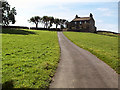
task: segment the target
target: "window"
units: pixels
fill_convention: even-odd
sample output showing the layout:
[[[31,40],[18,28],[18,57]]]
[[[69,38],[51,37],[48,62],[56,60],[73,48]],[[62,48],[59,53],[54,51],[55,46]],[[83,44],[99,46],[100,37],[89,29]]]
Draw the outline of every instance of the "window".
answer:
[[[81,24],[82,24],[81,20],[80,23]]]

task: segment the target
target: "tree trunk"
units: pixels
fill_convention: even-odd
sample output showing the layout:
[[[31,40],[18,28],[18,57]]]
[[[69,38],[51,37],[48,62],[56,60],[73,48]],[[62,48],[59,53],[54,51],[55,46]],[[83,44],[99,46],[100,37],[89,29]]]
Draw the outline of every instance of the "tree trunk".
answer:
[[[36,23],[36,30],[38,27],[38,23]]]
[[[56,30],[58,26],[56,23]]]

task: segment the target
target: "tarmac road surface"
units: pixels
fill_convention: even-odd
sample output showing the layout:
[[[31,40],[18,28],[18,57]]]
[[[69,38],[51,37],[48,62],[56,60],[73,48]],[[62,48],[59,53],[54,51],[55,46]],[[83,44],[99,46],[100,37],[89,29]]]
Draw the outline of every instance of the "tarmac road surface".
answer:
[[[89,52],[77,46],[65,37],[62,32],[58,32],[58,37],[61,50],[61,54],[60,61],[58,65],[58,67],[56,73],[50,86],[50,88],[118,88],[118,74],[109,66],[105,63]]]

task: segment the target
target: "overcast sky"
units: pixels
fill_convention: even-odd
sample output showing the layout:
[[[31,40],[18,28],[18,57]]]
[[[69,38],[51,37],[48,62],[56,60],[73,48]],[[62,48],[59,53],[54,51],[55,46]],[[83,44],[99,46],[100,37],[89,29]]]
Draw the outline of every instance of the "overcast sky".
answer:
[[[35,25],[30,23],[27,21],[30,17],[35,16],[39,16],[41,17],[45,15],[49,16],[53,16],[57,18],[68,19],[66,20],[70,21],[74,18],[76,14],[81,17],[89,16],[90,13],[92,13],[94,18],[96,22],[97,23],[95,23],[98,30],[104,30],[118,32],[118,1],[120,0],[82,0],[84,1],[78,0],[8,0],[8,3],[12,6],[10,7],[15,7],[17,11],[16,19],[16,23],[13,25],[22,26],[35,26]],[[39,24],[39,27],[41,27],[41,24]]]

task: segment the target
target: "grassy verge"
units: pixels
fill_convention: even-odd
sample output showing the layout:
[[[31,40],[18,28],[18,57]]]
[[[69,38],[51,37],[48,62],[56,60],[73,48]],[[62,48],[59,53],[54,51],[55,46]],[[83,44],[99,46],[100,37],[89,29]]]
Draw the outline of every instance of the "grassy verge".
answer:
[[[109,36],[118,37],[119,34],[115,34],[111,32],[112,33],[108,32],[97,32],[97,34]]]
[[[46,31],[28,30],[23,30],[17,29],[19,30],[13,29],[3,29],[2,40],[2,80],[3,88],[48,88],[51,81],[51,79],[55,72],[58,62],[60,54],[59,46],[58,42],[57,33],[55,32]]]
[[[118,73],[120,74],[120,71],[118,69],[118,38],[117,36],[115,37],[110,36],[102,35],[91,33],[75,32],[64,32],[65,37],[66,36],[73,42],[80,47],[89,51],[95,55],[109,65]],[[120,68],[120,65],[119,66]]]

